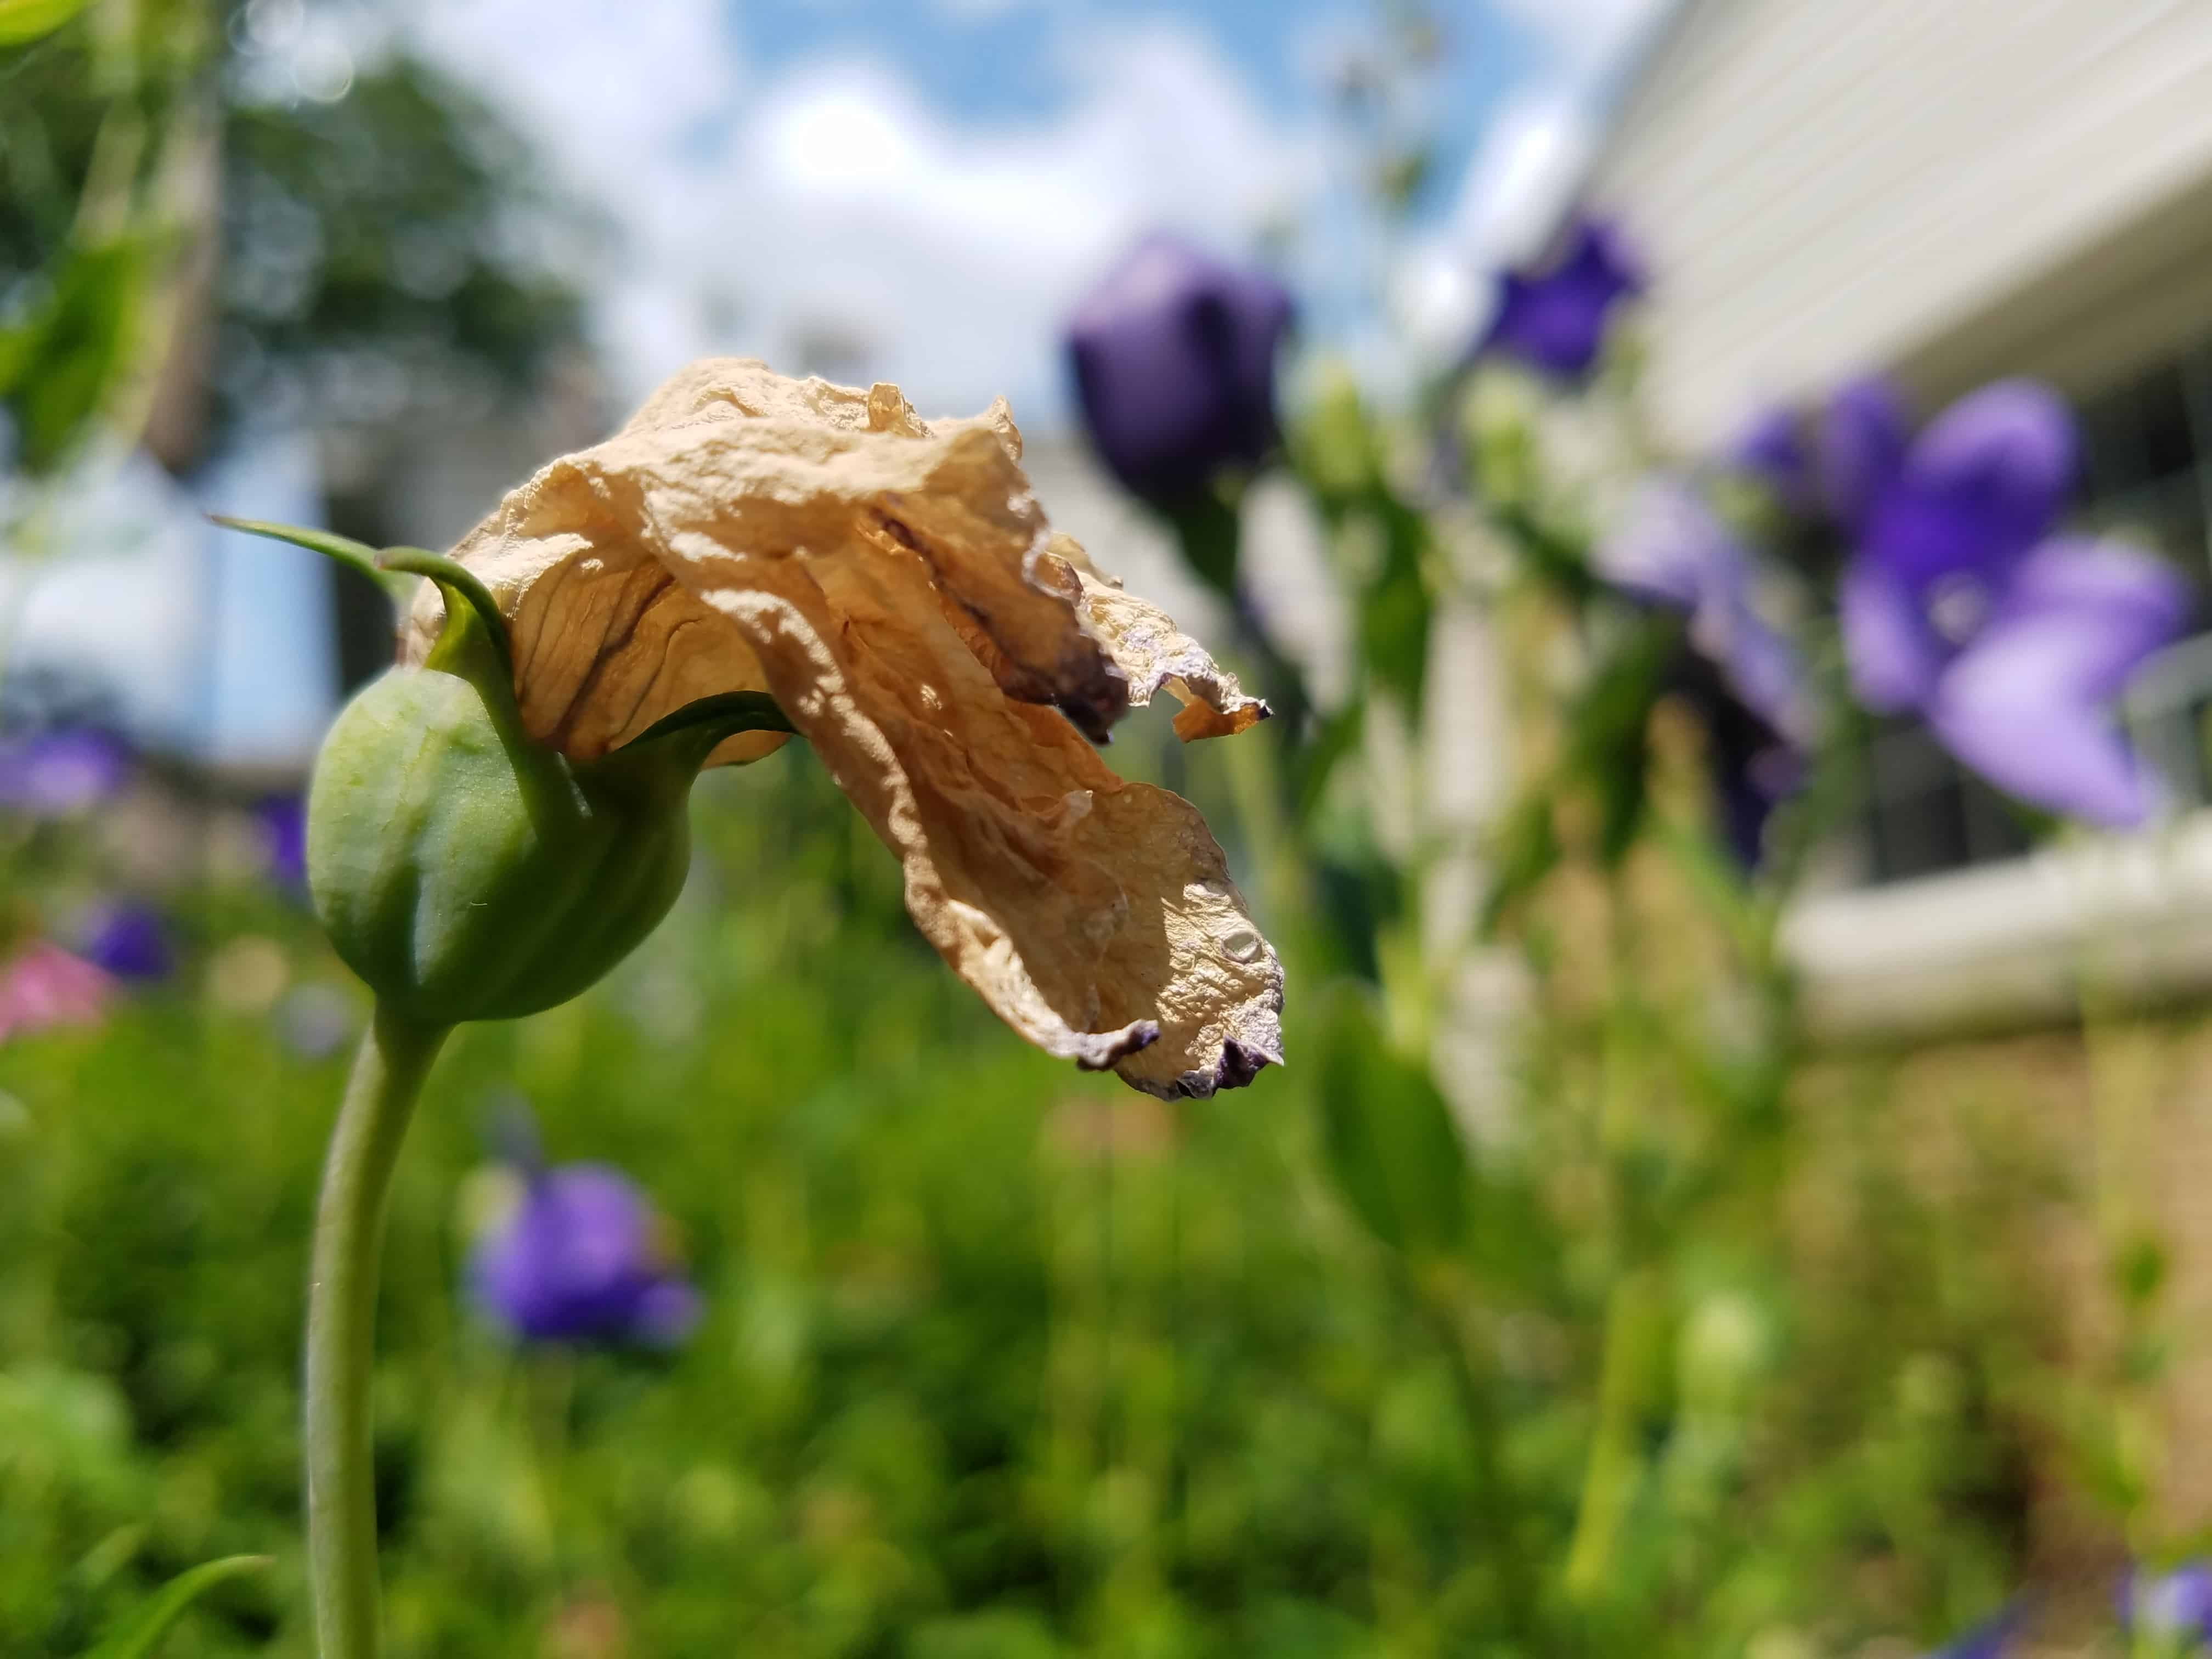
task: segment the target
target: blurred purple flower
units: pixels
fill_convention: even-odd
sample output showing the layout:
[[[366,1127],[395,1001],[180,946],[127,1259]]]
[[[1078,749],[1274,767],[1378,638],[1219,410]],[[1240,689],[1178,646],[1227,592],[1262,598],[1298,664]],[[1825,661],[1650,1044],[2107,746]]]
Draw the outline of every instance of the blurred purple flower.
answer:
[[[306,884],[306,813],[304,799],[298,795],[276,795],[265,798],[255,807],[254,814],[270,875],[279,885],[297,890]]]
[[[103,1018],[116,992],[114,981],[104,969],[43,939],[28,946],[0,968],[0,1040],[62,1024],[94,1024]]]
[[[1817,738],[1816,714],[1801,660],[1792,643],[1764,619],[1752,602],[1752,556],[1689,482],[1656,477],[1642,484],[1617,527],[1594,550],[1594,564],[1606,581],[1638,599],[1687,614],[1687,640],[1705,668],[1692,664],[1677,670],[1674,686],[1697,709],[1711,738],[1710,758],[1727,839],[1747,868],[1758,864],[1766,821],[1774,807],[1802,781],[1805,751]]]
[[[83,957],[119,981],[147,982],[166,978],[174,966],[174,951],[165,923],[158,910],[141,902],[120,899],[99,905],[86,920],[79,936],[79,948]]]
[[[2123,1585],[2118,1600],[2122,1626],[2131,1632],[2139,1629],[2168,1639],[2185,1638],[2212,1644],[2212,1564],[2197,1560],[2160,1575],[2133,1571]]]
[[[1176,237],[1156,234],[1146,239],[1079,303],[1066,328],[1066,351],[1080,407],[1091,440],[1107,465],[1130,491],[1159,507],[1172,507],[1200,495],[1224,468],[1257,466],[1279,441],[1274,399],[1274,357],[1295,312],[1288,290],[1263,271],[1225,264]]]
[[[2107,711],[2142,662],[2183,631],[2191,601],[2182,576],[2163,560],[2115,543],[2052,536],[2075,473],[2075,434],[2070,416],[2054,392],[2028,381],[1996,382],[1961,399],[1909,442],[1899,403],[1880,381],[1848,387],[1832,405],[1823,432],[1822,479],[1830,506],[1855,543],[1838,597],[1854,690],[1876,712],[1918,711],[1957,757],[2008,792],[2040,806],[2112,828],[2137,825],[2151,813],[2156,788],[2127,748]]]
[[[2009,1648],[2011,1638],[2021,1620],[2021,1610],[2016,1607],[2003,1611],[1953,1643],[1930,1653],[1926,1659],[2002,1659]]]
[[[1594,218],[1578,218],[1568,229],[1564,251],[1552,264],[1532,270],[1512,270],[1501,275],[1497,310],[1472,355],[1503,354],[1559,379],[1575,380],[1589,372],[1601,352],[1612,313],[1621,301],[1640,295],[1648,285],[1643,266],[1616,225]]]
[[[1886,379],[1869,375],[1846,384],[1830,401],[1819,428],[1815,461],[1820,498],[1828,513],[1850,532],[1860,530],[1868,507],[1878,497],[1884,484],[1901,469],[1911,437],[1911,420],[1901,395]]]
[[[128,780],[131,768],[131,750],[120,738],[97,727],[63,727],[43,732],[0,745],[0,806],[43,819],[80,814],[115,797]]]
[[[1816,720],[1802,663],[1792,643],[1765,621],[1752,602],[1752,556],[1689,482],[1657,477],[1641,484],[1613,532],[1598,542],[1592,558],[1604,580],[1631,595],[1688,614],[1691,644],[1718,669],[1734,694],[1787,742],[1803,748],[1814,740]]]
[[[659,1225],[641,1193],[627,1177],[606,1165],[580,1164],[525,1170],[528,1186],[514,1214],[478,1243],[470,1260],[469,1278],[475,1300],[487,1314],[522,1341],[675,1346],[687,1337],[700,1316],[698,1293],[675,1267],[659,1237]]]

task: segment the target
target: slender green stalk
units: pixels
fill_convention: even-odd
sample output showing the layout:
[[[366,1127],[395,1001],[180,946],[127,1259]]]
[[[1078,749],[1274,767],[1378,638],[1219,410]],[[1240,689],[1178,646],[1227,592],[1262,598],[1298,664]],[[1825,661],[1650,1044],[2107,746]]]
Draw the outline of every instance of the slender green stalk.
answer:
[[[420,1090],[449,1027],[420,1027],[380,1006],[356,1056],[327,1155],[314,1234],[305,1351],[305,1453],[310,1576],[320,1659],[374,1659],[379,1650],[379,1594],[370,1391],[379,1270],[386,1200],[394,1165]]]
[[[1637,1006],[1638,960],[1632,903],[1625,872],[1616,866],[1607,873],[1610,984],[1602,1054],[1597,1142],[1611,1171],[1616,1264],[1606,1312],[1598,1390],[1597,1409],[1565,1574],[1566,1587],[1577,1599],[1592,1599],[1601,1589],[1642,1468],[1636,1433],[1646,1352],[1657,1310],[1656,1267],[1645,1259],[1656,1247],[1638,1219],[1631,1216],[1625,1166],[1637,1153],[1644,1132],[1644,1067],[1650,1061]]]

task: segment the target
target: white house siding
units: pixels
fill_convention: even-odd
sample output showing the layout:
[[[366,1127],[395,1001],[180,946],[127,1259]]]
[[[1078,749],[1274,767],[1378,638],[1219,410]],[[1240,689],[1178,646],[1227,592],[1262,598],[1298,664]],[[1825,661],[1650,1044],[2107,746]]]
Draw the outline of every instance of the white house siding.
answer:
[[[1590,199],[1626,219],[1655,268],[1650,394],[1668,435],[1688,446],[1723,438],[1759,398],[1814,391],[1863,366],[1889,366],[1934,396],[1989,373],[2031,369],[2084,390],[2212,323],[2212,0],[1688,0],[1622,105],[1590,178]]]

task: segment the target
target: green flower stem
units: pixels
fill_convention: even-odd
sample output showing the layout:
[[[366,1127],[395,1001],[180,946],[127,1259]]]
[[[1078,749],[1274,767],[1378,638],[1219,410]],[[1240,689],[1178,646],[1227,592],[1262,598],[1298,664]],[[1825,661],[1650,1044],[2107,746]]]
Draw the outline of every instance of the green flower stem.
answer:
[[[1637,1433],[1644,1400],[1644,1381],[1663,1336],[1665,1310],[1661,1281],[1656,1270],[1645,1269],[1617,1279],[1608,1299],[1598,1389],[1597,1421],[1588,1458],[1564,1575],[1568,1593],[1579,1601],[1596,1600],[1605,1590],[1619,1534],[1633,1500],[1643,1468]]]
[[[305,1453],[310,1576],[320,1659],[374,1659],[379,1650],[379,1598],[371,1401],[375,1308],[384,1221],[391,1179],[416,1100],[448,1029],[404,1021],[380,1004],[357,1054],[329,1149],[315,1224],[305,1350]]]

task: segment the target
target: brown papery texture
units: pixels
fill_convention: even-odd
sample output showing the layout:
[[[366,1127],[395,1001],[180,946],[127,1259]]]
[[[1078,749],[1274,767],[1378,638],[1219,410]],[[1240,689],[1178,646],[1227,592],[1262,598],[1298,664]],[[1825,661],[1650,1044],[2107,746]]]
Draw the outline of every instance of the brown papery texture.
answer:
[[[705,360],[676,376],[611,440],[541,469],[453,550],[495,594],[512,630],[517,696],[529,734],[580,762],[603,756],[688,702],[724,691],[767,690],[902,864],[908,911],[949,963],[1021,1035],[1047,1051],[1170,1097],[1240,1085],[1280,1055],[1281,968],[1229,877],[1221,851],[1194,808],[1170,793],[1117,777],[1091,747],[1128,708],[1164,688],[1184,705],[1175,723],[1184,739],[1241,732],[1267,713],[1158,609],[1124,592],[1066,537],[1052,537],[1020,467],[1021,441],[1002,401],[975,420],[922,422],[895,386],[860,391],[783,377],[752,360]],[[402,631],[402,660],[420,662],[442,620],[436,591],[426,584]],[[748,732],[716,750],[717,764],[758,759],[783,738]]]

